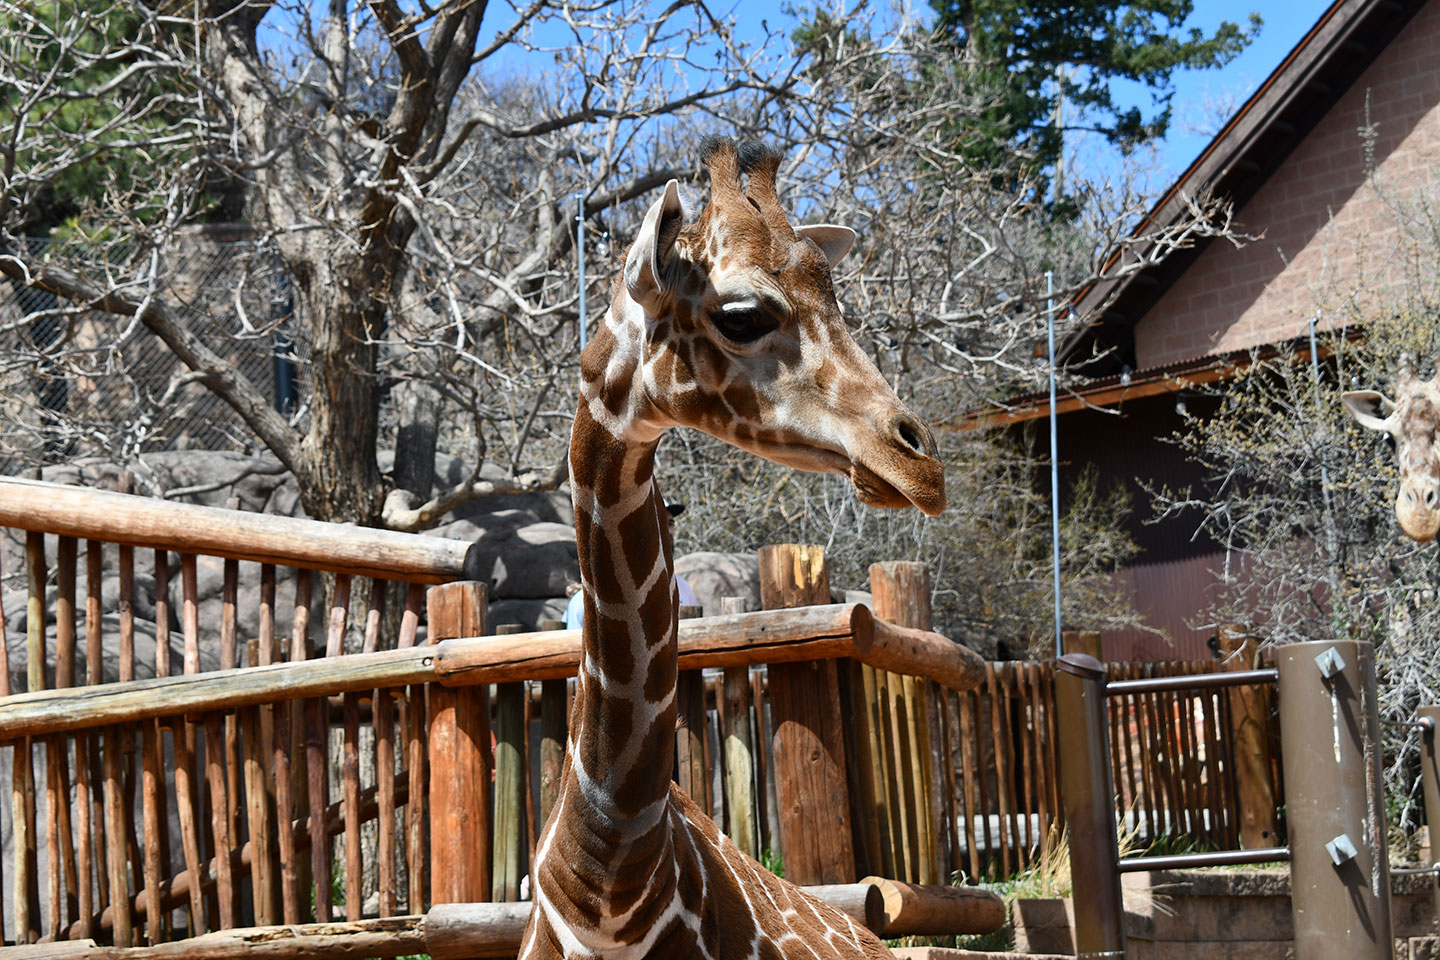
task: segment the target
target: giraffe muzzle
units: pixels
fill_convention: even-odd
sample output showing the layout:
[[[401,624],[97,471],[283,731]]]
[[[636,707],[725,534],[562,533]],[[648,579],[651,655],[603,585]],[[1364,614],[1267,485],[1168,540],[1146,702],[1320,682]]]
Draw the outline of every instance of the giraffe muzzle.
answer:
[[[937,515],[945,509],[946,498],[943,466],[938,458],[936,445],[930,429],[906,410],[892,412],[869,442],[860,442],[850,454],[850,478],[858,498],[867,505],[885,508],[901,508],[913,505],[929,516]]]
[[[1401,527],[1407,535],[1418,542],[1428,542],[1434,539],[1440,530],[1440,481],[1427,477],[1418,481],[1409,480],[1403,481],[1396,502],[1396,514]]]

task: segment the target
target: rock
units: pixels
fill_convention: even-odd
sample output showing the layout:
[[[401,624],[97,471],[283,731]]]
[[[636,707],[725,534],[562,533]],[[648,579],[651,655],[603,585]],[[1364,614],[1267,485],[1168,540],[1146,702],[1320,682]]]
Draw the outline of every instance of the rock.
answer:
[[[155,676],[155,625],[152,620],[136,617],[133,622],[134,650],[133,675],[135,679],[148,679]],[[118,614],[110,613],[102,616],[102,658],[103,682],[116,682],[119,678],[119,641],[120,622]],[[5,640],[9,659],[11,691],[20,692],[28,689],[27,675],[26,634],[7,628]],[[183,639],[178,630],[172,629],[170,635],[169,665],[172,676],[183,673]],[[77,629],[76,683],[84,683],[86,656],[84,622],[82,617]],[[218,642],[200,644],[200,670],[207,671],[219,669]],[[54,662],[54,639],[52,633],[47,644],[45,683],[47,688],[55,687]]]
[[[569,584],[579,582],[578,555],[572,528],[561,523],[541,521],[530,511],[505,510],[456,521],[434,530],[434,534],[475,541],[479,546],[479,575],[490,582],[492,599],[543,599],[563,597]]]
[[[685,578],[695,592],[707,616],[719,615],[721,598],[735,596],[744,597],[749,601],[751,610],[760,610],[759,562],[756,553],[696,552],[677,558],[675,562],[676,573]]]
[[[529,631],[539,630],[539,621],[543,619],[562,620],[567,606],[566,597],[541,599],[509,599],[496,601],[489,606],[487,614],[491,630],[502,624],[517,623],[521,624]]]

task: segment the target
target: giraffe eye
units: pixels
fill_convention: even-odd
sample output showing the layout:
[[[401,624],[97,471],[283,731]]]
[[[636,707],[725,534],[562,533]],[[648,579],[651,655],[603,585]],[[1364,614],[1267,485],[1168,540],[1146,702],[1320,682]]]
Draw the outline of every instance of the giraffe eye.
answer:
[[[752,343],[777,327],[774,321],[763,311],[757,308],[723,308],[714,312],[710,317],[712,325],[724,336],[731,341],[742,344]]]

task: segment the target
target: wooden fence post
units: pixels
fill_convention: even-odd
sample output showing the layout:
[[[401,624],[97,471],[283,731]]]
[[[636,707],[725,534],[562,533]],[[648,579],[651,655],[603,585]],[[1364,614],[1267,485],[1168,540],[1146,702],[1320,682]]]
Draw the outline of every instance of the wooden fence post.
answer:
[[[723,725],[722,746],[725,768],[725,809],[728,833],[740,850],[756,858],[760,857],[755,802],[755,766],[751,748],[752,727],[750,717],[751,691],[749,666],[724,667],[721,710]],[[739,597],[721,598],[721,615],[746,613],[747,599]]]
[[[432,903],[487,902],[491,897],[490,803],[492,762],[487,688],[483,685],[449,688],[432,683],[428,687],[430,721],[428,743],[430,798],[430,863]],[[487,584],[462,580],[430,588],[427,593],[428,638],[431,645],[443,639],[485,635]]]
[[[915,678],[890,675],[890,683],[901,687],[911,756],[907,758],[895,757],[899,769],[907,771],[911,782],[903,794],[910,801],[902,806],[903,815],[910,825],[911,875],[900,879],[923,884],[938,884],[937,818],[934,808],[937,801],[930,744],[930,699],[928,686]],[[893,561],[871,564],[869,571],[875,617],[903,626],[929,630],[932,626],[930,569],[923,563]]]
[[[834,660],[769,665],[770,697],[773,722],[773,757],[785,875],[790,881],[804,885],[854,882],[855,864],[836,665]],[[771,545],[759,550],[762,608],[771,609],[830,603],[829,579],[822,548],[817,546]]]
[[[711,814],[709,766],[706,761],[706,702],[702,673],[699,669],[678,672],[676,698],[679,723],[676,732],[676,782],[707,815]],[[693,619],[703,616],[703,609],[697,605],[681,605],[678,614],[680,619]]]
[[[1276,807],[1271,778],[1272,759],[1268,732],[1273,693],[1270,685],[1255,684],[1232,687],[1227,690],[1230,708],[1230,737],[1234,766],[1241,842],[1244,848],[1253,849],[1276,846]],[[1227,670],[1249,670],[1259,666],[1258,641],[1238,624],[1221,625],[1217,633],[1218,649]]]
[[[540,806],[536,832],[537,837],[548,819],[558,797],[568,731],[567,700],[567,679],[554,679],[541,681]],[[542,620],[539,625],[542,630],[564,629],[564,621]]]
[[[510,902],[520,900],[521,879],[525,874],[525,856],[521,849],[528,847],[525,812],[527,781],[525,765],[525,718],[528,681],[514,681],[496,684],[496,728],[494,802],[493,896],[496,901]],[[503,624],[496,627],[496,635],[511,635],[526,632],[521,624]]]

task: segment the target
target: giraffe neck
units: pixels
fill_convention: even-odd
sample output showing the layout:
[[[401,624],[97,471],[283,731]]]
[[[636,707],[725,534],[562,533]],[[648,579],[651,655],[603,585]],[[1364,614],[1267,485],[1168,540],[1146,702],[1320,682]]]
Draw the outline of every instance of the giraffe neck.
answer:
[[[674,755],[677,609],[672,556],[664,508],[652,475],[658,431],[642,431],[640,439],[597,421],[588,404],[581,402],[571,442],[572,490],[580,567],[585,595],[582,656],[573,737],[574,800],[599,818],[596,840],[632,848],[644,834],[661,830]]]

